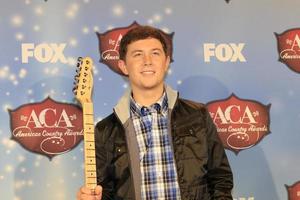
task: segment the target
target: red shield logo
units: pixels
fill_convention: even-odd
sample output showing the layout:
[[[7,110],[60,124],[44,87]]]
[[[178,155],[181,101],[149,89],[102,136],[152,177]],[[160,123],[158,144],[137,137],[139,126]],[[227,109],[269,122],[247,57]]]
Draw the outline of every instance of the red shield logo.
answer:
[[[213,101],[208,103],[207,107],[214,122],[217,128],[219,136],[222,141],[225,148],[231,150],[237,154],[242,150],[249,148],[257,144],[266,135],[271,132],[269,127],[270,121],[269,114],[270,104],[266,106],[256,101],[250,100],[240,99],[233,94],[229,98],[222,100]]]
[[[300,181],[297,182],[291,186],[289,186],[285,185],[288,192],[288,200],[300,200]]]
[[[121,71],[118,66],[119,54],[119,45],[122,38],[128,31],[138,26],[140,26],[137,22],[133,22],[130,26],[126,27],[115,28],[104,33],[96,33],[98,37],[99,42],[100,62],[104,63],[105,64],[111,69],[115,72],[121,75],[124,75]],[[172,56],[172,40],[174,33],[168,34],[162,31],[161,32],[166,41],[167,45],[167,52],[171,59],[171,61],[173,61]]]
[[[279,61],[286,64],[290,69],[296,72],[300,73],[300,28],[296,28],[298,29],[294,29],[288,30],[280,34],[275,33],[277,40],[279,57]]]
[[[77,105],[56,102],[49,97],[42,102],[23,105],[14,110],[9,110],[11,126],[12,139],[20,143],[27,150],[47,156],[50,159],[56,155],[67,152],[74,148],[83,138],[83,132],[82,111]]]

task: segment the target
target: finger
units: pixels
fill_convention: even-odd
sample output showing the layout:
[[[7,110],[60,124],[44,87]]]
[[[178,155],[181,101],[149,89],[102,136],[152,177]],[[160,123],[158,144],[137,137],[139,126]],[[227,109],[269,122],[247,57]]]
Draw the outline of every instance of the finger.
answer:
[[[80,191],[82,194],[93,195],[93,190],[92,190],[89,188],[85,186],[84,186],[82,187],[81,187]]]
[[[95,200],[101,200],[102,195],[96,195],[95,198]]]
[[[98,185],[95,187],[95,194],[97,195],[102,194],[102,190],[103,190],[102,186]]]
[[[79,200],[101,200],[101,198],[98,194],[98,196],[85,194],[81,194]]]
[[[81,196],[80,198],[81,195],[81,191],[79,190],[78,190],[76,195],[76,199],[79,200],[80,200]]]

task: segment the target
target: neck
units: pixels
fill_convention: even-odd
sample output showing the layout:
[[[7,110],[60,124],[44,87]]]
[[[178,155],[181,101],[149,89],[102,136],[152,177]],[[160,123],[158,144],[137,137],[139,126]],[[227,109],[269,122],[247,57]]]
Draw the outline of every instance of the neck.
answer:
[[[161,97],[163,94],[164,88],[163,86],[161,87],[149,90],[141,90],[133,88],[132,89],[133,97],[136,102],[143,106],[145,106],[147,107],[157,102]]]

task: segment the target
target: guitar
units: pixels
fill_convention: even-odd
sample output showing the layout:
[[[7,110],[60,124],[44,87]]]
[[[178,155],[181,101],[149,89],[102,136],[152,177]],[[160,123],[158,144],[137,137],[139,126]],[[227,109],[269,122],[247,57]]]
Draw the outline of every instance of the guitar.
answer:
[[[73,91],[75,95],[75,97],[80,103],[82,107],[83,111],[84,149],[84,166],[85,186],[94,191],[97,184],[96,167],[95,147],[94,128],[94,123],[93,104],[92,100],[93,80],[93,76],[92,72],[93,62],[90,57],[79,57],[78,59],[76,72],[75,79]]]

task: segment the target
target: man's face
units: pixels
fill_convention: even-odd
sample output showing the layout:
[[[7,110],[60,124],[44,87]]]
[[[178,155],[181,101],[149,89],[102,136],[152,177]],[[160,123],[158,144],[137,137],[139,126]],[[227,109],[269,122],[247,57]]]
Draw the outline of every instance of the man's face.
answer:
[[[125,57],[125,61],[120,60],[119,65],[120,68],[124,74],[128,75],[131,86],[133,90],[143,90],[156,89],[164,86],[164,77],[168,69],[170,61],[169,57],[165,55],[162,45],[158,39],[152,38],[148,38],[133,42],[127,46],[127,52]]]

